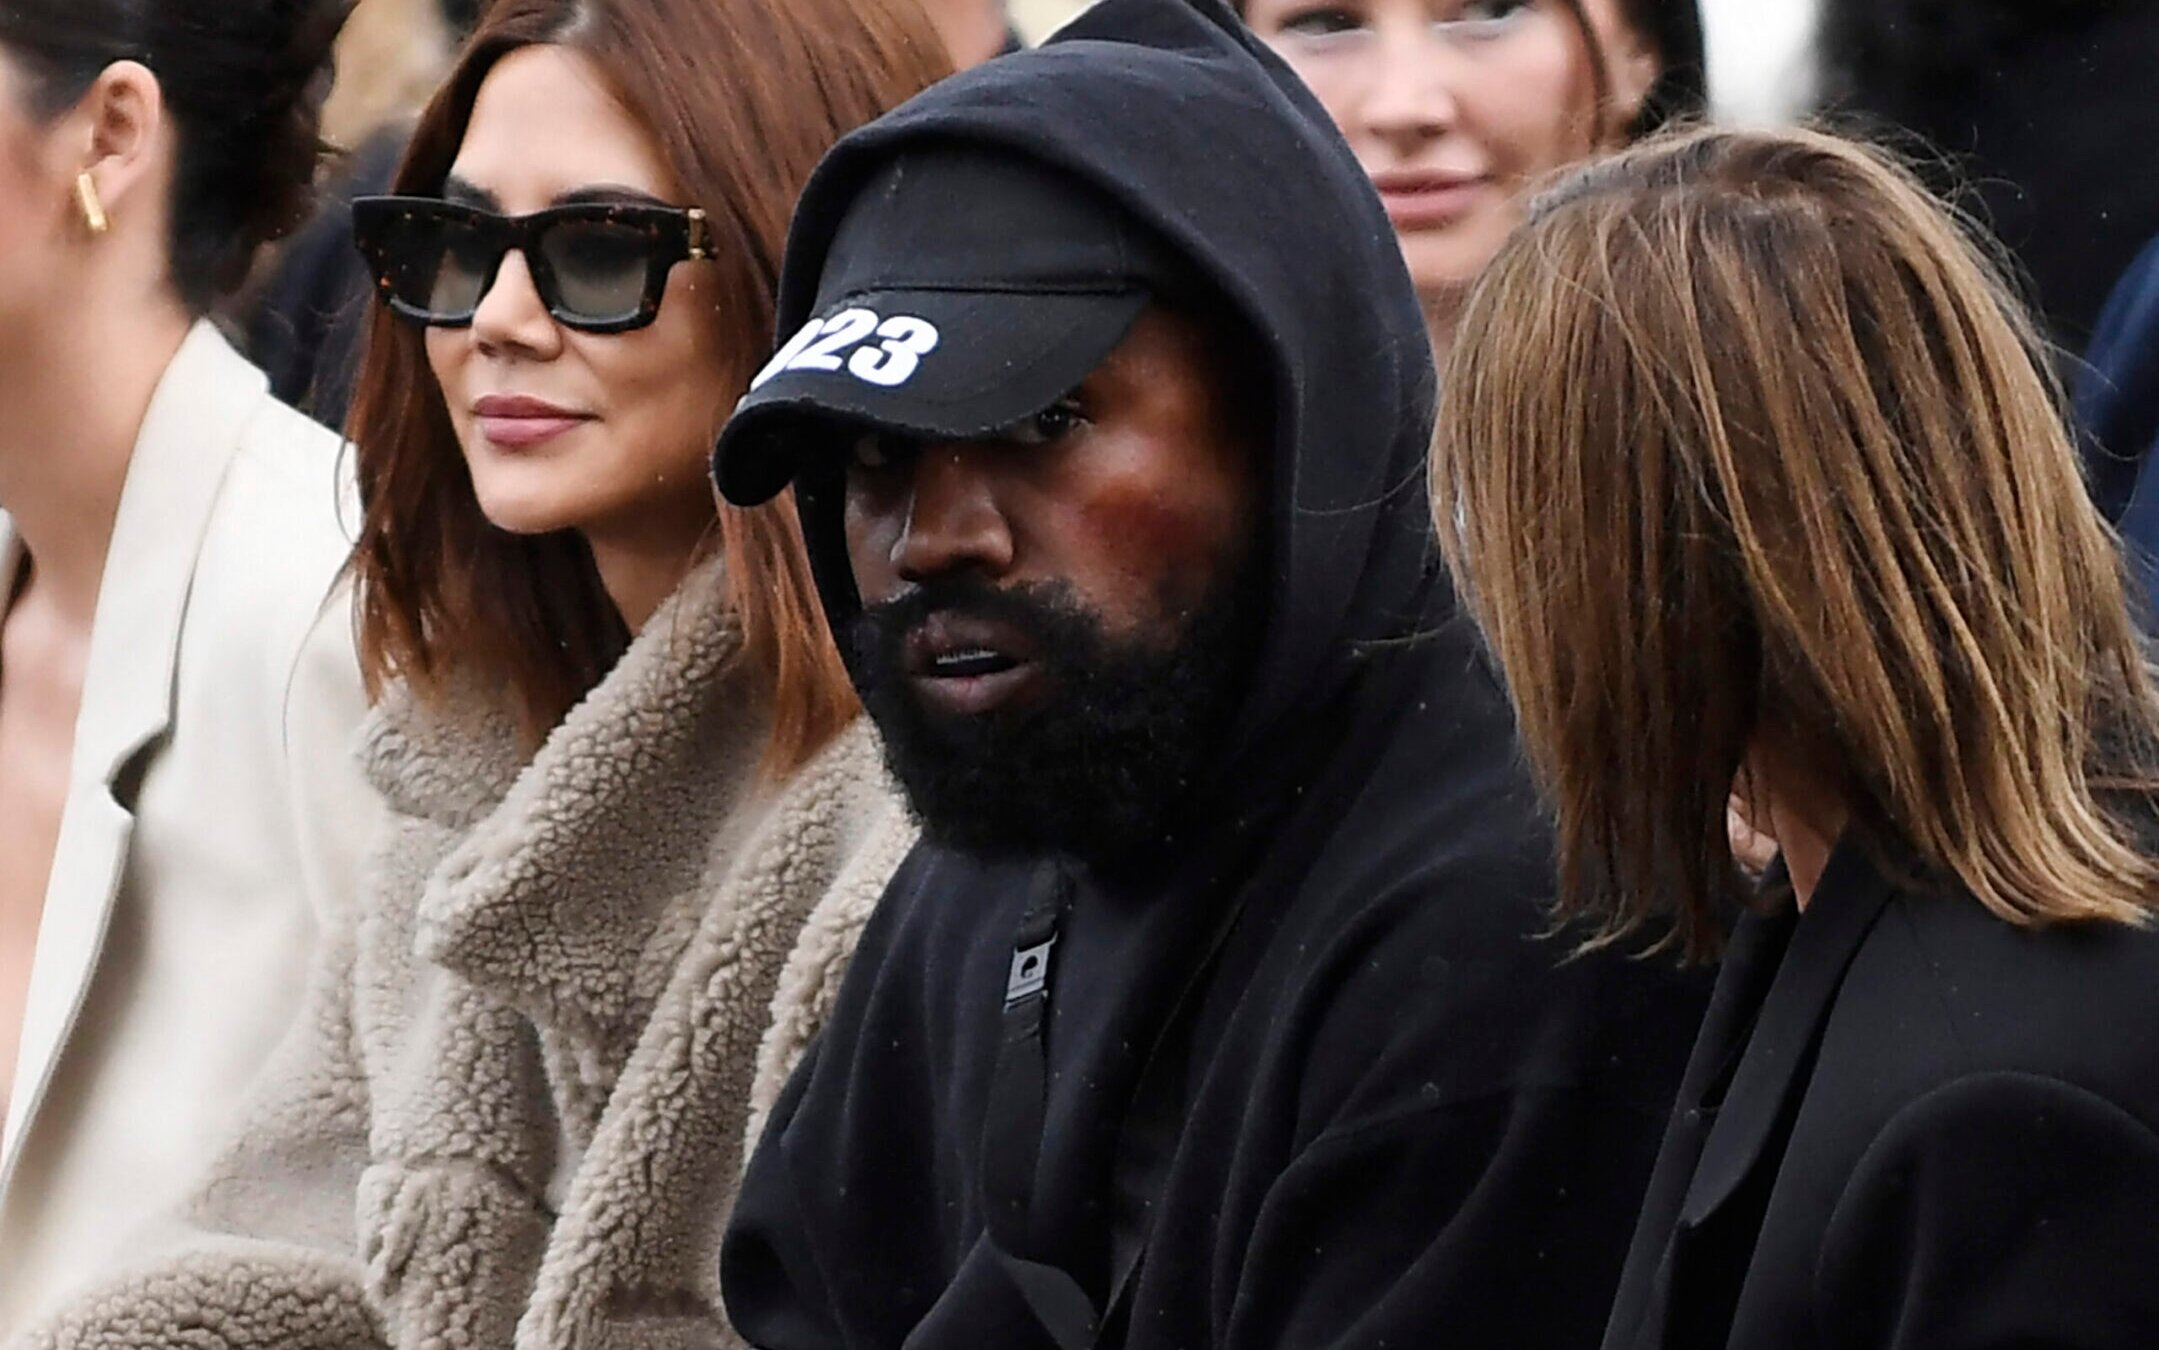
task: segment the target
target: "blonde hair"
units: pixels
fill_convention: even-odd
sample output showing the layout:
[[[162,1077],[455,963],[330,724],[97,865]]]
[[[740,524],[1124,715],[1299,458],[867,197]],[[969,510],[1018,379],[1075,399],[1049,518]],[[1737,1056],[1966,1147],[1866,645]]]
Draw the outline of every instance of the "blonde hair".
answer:
[[[1724,808],[1751,745],[1767,736],[1849,803],[1858,838],[1894,844],[2012,925],[2145,920],[2159,873],[2141,840],[2158,786],[2159,712],[2117,541],[2089,501],[2035,326],[1987,256],[1911,175],[1878,152],[1822,133],[1699,130],[1656,140],[1571,175],[1542,197],[1474,290],[1446,376],[1432,475],[1443,542],[1509,682],[1529,756],[1559,816],[1563,914],[1591,918],[1603,943],[1661,921],[1691,957],[1714,953],[1737,889]]]

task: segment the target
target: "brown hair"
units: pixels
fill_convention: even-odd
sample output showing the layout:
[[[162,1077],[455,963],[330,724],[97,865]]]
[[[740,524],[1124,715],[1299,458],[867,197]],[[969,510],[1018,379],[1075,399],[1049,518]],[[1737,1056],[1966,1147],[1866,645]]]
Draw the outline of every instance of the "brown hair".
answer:
[[[622,103],[648,128],[691,201],[708,211],[718,243],[714,316],[731,366],[708,374],[738,397],[771,345],[778,264],[793,204],[812,168],[839,136],[901,102],[946,72],[946,60],[923,16],[901,0],[496,0],[420,122],[396,181],[399,193],[439,194],[481,84],[497,59],[522,46],[560,43],[595,62]],[[357,448],[364,517],[354,564],[359,592],[361,663],[373,694],[397,677],[438,698],[451,678],[509,691],[535,743],[610,669],[628,641],[582,540],[571,533],[522,538],[494,528],[482,515],[418,330],[376,306],[349,427]],[[765,765],[774,773],[796,768],[849,722],[858,706],[825,626],[791,500],[752,510],[716,506],[730,601],[743,629],[743,657],[773,691],[773,728]]]
[[[1690,956],[1713,953],[1736,886],[1725,804],[1752,747],[1767,743],[1848,804],[1856,839],[1895,844],[1937,880],[1953,880],[2005,922],[2142,921],[2159,875],[2140,838],[2150,823],[2159,715],[2116,540],[2088,500],[2040,339],[1989,257],[1905,171],[1877,152],[1822,134],[1695,131],[1653,142],[1573,174],[1543,197],[1473,291],[1447,373],[1432,479],[1443,542],[1511,686],[1529,756],[1558,809],[1565,914],[1599,920],[1596,941],[1611,941],[1664,916]]]

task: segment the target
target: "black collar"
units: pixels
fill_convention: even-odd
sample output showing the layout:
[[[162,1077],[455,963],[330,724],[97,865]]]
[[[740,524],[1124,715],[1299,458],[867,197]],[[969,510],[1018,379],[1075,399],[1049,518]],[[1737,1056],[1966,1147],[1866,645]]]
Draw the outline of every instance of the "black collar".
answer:
[[[1849,966],[1895,889],[1873,860],[1866,845],[1849,835],[1834,850],[1806,915],[1797,923],[1704,1146],[1681,1210],[1683,1223],[1698,1225],[1729,1198],[1757,1163],[1807,1064]]]

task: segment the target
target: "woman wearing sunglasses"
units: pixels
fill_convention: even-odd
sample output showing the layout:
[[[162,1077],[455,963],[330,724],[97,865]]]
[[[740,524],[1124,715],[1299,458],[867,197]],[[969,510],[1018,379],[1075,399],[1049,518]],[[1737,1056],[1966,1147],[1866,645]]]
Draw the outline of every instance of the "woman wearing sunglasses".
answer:
[[[339,0],[12,0],[0,5],[0,1110],[0,1340],[99,1269],[128,1231],[183,1196],[300,1007],[311,949],[350,894],[372,821],[369,795],[347,751],[364,709],[348,600],[330,598],[349,549],[351,517],[340,520],[338,439],[287,410],[203,316],[239,286],[258,247],[304,217],[317,161],[320,96],[346,5]]]
[[[1671,119],[1702,111],[1705,101],[1702,29],[1697,0],[1235,0],[1239,12],[1306,82],[1342,131],[1383,199],[1423,305],[1436,351],[1444,360],[1463,295],[1522,215],[1525,191],[1542,176],[1635,139]]]
[[[1557,806],[1568,911],[1601,922],[1607,938],[1655,924],[1693,955],[1710,955],[1738,917],[1654,1176],[1604,1344],[1609,1349],[2141,1350],[2159,1330],[2159,699],[2116,542],[2088,498],[2036,326],[1987,259],[1909,175],[1855,144],[1797,133],[1703,133],[1638,149],[1553,187],[1477,286],[1448,375],[1433,474],[1446,541],[1511,689],[1529,756]],[[1759,899],[1735,875],[1722,811],[1734,792],[1782,855]]]
[[[200,1235],[54,1329],[66,1345],[178,1343],[210,1324],[232,1345],[674,1348],[731,1343],[717,1294],[717,1249],[748,1138],[823,1015],[858,929],[913,837],[822,621],[791,509],[717,513],[706,467],[715,434],[770,350],[778,260],[795,195],[831,142],[922,88],[945,69],[935,35],[912,5],[852,0],[496,0],[416,132],[391,198],[357,202],[354,223],[381,294],[351,416],[365,513],[356,557],[362,660],[378,705],[362,740],[364,765],[394,817],[368,868],[359,926],[340,936],[313,1009],[314,1045],[291,1059],[189,1214]]]

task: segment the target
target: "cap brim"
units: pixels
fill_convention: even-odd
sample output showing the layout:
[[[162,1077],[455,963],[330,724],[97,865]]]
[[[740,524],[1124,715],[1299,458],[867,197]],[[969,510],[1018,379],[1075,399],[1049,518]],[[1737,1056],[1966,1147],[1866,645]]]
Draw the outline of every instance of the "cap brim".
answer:
[[[1151,298],[1142,290],[1090,293],[930,290],[887,290],[851,296],[817,316],[828,321],[848,310],[865,310],[878,320],[858,341],[827,351],[814,341],[788,366],[767,378],[743,399],[719,438],[712,469],[719,492],[736,505],[756,505],[785,489],[801,469],[805,439],[788,434],[806,419],[837,420],[923,438],[966,439],[981,437],[1040,412],[1076,388],[1122,340]],[[913,318],[935,330],[935,346],[918,353],[920,330],[901,325],[896,343],[876,332],[900,318]],[[866,367],[884,376],[906,369],[906,377],[887,384],[853,373],[849,363],[863,353]]]

